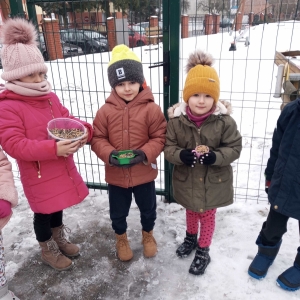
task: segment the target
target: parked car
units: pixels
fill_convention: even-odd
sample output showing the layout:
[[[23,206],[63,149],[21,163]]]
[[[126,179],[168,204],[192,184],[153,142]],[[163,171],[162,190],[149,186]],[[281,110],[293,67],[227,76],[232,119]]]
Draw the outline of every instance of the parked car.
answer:
[[[134,24],[138,26],[139,26],[145,29],[148,28],[149,28],[149,22],[143,22],[139,23]],[[163,22],[161,21],[158,22],[160,28],[163,29]]]
[[[79,29],[68,29],[66,30],[62,30],[60,31],[61,39],[66,42],[77,45],[77,46],[81,47],[84,53],[87,54],[108,51],[108,42],[106,38],[102,35],[96,31],[85,30]]]
[[[64,58],[69,58],[67,57],[82,55],[83,53],[82,49],[76,45],[71,44],[61,40],[63,55]],[[39,33],[38,38],[38,46],[43,56],[45,61],[49,60],[49,57],[45,43],[45,41],[43,33]]]
[[[140,26],[138,30],[138,31],[133,28],[135,27],[131,26],[128,26],[129,43],[129,47],[138,47],[143,46],[148,44],[146,35],[142,32]]]
[[[220,27],[223,28],[231,27],[233,23],[233,20],[230,19],[226,17],[223,17],[220,22]]]
[[[81,48],[76,45],[71,44],[63,41],[61,41],[63,54],[63,57],[66,58],[73,56],[78,56],[83,54],[83,52]],[[48,61],[49,59],[49,55],[47,51],[47,50],[43,33],[39,33],[38,36],[38,42],[37,46],[41,52],[45,61]],[[0,69],[2,69],[2,65],[1,60],[0,58]],[[0,44],[0,51],[2,47],[2,44]]]

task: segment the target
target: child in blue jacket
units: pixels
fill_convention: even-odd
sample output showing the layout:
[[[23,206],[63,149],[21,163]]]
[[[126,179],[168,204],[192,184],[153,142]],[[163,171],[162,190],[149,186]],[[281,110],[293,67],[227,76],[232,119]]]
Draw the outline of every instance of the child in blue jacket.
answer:
[[[256,241],[258,248],[258,252],[251,264],[248,271],[249,275],[257,279],[260,279],[265,277],[269,268],[275,259],[282,242],[282,237],[287,230],[287,222],[290,217],[300,220],[300,127],[300,97],[298,99],[286,105],[281,114],[277,122],[277,126],[274,130],[270,155],[265,172],[266,182],[266,190],[270,204],[270,210],[267,219],[264,223]],[[286,290],[293,291],[300,289],[300,247],[298,247],[296,257],[293,266],[284,271],[277,279],[279,286]]]

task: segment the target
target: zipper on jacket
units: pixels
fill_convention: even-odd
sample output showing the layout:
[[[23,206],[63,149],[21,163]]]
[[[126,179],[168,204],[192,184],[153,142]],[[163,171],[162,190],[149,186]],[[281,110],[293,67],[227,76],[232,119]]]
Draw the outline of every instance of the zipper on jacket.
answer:
[[[40,162],[38,161],[34,161],[35,167],[37,170],[37,174],[38,176],[36,177],[40,178],[41,178],[41,177]]]
[[[68,168],[67,159],[68,158],[64,157],[65,162],[65,166],[69,177],[73,183],[74,187],[76,190],[79,198],[81,198],[80,194],[76,185],[74,181],[73,177],[71,177],[70,173]]]
[[[53,112],[52,107],[52,103],[50,99],[48,99],[48,102],[50,106],[50,110],[53,120],[55,118]]]

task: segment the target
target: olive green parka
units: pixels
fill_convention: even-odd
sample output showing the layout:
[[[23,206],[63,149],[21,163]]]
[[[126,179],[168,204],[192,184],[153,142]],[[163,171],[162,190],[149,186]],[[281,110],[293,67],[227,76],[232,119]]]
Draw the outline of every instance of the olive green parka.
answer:
[[[223,101],[218,101],[215,112],[211,115],[198,127],[190,120],[186,114],[186,102],[179,103],[168,109],[169,122],[167,126],[166,143],[164,149],[165,158],[174,165],[172,177],[174,199],[185,208],[197,212],[203,212],[210,209],[226,206],[233,203],[233,172],[230,164],[234,161],[239,158],[242,147],[242,138],[237,128],[236,121],[229,115],[231,111],[230,103]],[[212,165],[201,165],[198,161],[194,168],[186,165],[180,160],[180,152],[184,149],[193,149],[198,145],[205,145],[216,154],[216,162]]]

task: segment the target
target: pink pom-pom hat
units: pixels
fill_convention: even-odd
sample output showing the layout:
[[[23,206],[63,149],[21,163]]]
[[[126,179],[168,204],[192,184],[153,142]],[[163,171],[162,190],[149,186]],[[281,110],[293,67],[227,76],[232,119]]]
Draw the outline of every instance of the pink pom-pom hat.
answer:
[[[42,54],[37,46],[37,33],[33,24],[24,19],[18,18],[7,20],[2,27],[1,34],[1,41],[3,45],[1,52],[1,58],[3,69],[1,76],[5,81],[14,81],[36,72],[41,72],[46,73],[48,69],[44,62]]]

